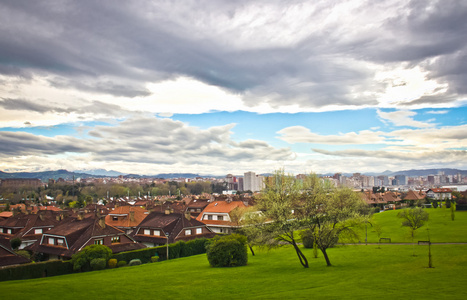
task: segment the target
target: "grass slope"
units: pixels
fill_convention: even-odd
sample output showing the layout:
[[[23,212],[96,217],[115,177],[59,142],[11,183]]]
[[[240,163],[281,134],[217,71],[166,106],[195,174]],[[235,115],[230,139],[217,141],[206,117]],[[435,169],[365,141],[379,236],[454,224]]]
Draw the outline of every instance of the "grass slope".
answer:
[[[450,210],[445,208],[428,208],[429,216],[429,221],[422,227],[416,230],[414,240],[428,240],[428,234],[427,230],[428,228],[430,237],[432,243],[446,243],[467,242],[467,211],[455,211],[455,221],[452,222]],[[382,229],[381,237],[390,238],[392,242],[403,243],[412,243],[409,228],[400,226],[403,220],[397,217],[399,210],[387,211],[373,215],[374,222],[380,225]],[[374,228],[368,225],[368,242],[377,243],[379,239]],[[364,232],[361,232],[362,242],[364,241]]]
[[[85,298],[90,299],[201,299],[279,299],[283,298],[346,299],[368,299],[373,298],[392,299],[396,297],[415,299],[458,299],[466,292],[460,282],[467,277],[467,245],[440,245],[432,246],[434,268],[428,269],[427,246],[415,246],[417,256],[412,256],[412,245],[382,245],[380,249],[375,245],[346,246],[330,249],[329,254],[334,267],[326,267],[322,255],[316,259],[312,258],[312,250],[306,248],[304,252],[310,260],[310,269],[301,267],[292,248],[286,247],[270,251],[262,250],[255,256],[249,256],[248,266],[233,268],[210,268],[205,254],[201,255],[145,265],[23,281],[1,282],[0,287],[6,299],[49,299],[56,295],[61,299]]]
[[[0,282],[2,297],[6,299],[74,299],[78,298],[97,299],[171,299],[175,298],[192,299],[279,299],[287,298],[300,299],[308,298],[319,299],[395,299],[463,299],[466,293],[462,283],[467,277],[467,245],[432,245],[433,268],[428,268],[428,246],[424,245],[369,245],[342,246],[327,250],[333,267],[327,267],[321,253],[317,259],[312,258],[312,249],[302,249],[310,262],[310,269],[304,269],[299,263],[293,248],[285,247],[269,251],[256,249],[257,256],[249,256],[248,266],[233,268],[210,268],[205,254],[201,255],[145,265],[23,281]],[[432,242],[466,242],[467,222],[467,212],[456,212],[456,221],[451,221],[449,210],[439,209],[428,209],[430,216],[429,224],[417,230],[416,240],[426,240],[426,228],[430,228],[430,234]],[[383,229],[382,237],[390,237],[393,242],[411,242],[407,229],[401,226],[401,221],[397,216],[397,211],[388,211],[374,216]],[[377,242],[378,238],[374,230],[368,229],[369,242]]]

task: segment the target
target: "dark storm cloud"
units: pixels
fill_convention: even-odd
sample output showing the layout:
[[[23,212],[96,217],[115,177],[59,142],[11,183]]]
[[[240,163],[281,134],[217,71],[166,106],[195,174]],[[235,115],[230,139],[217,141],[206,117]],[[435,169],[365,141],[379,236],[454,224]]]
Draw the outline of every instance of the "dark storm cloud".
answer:
[[[277,2],[197,1],[164,2],[114,1],[3,1],[0,5],[0,74],[21,76],[48,75],[49,84],[56,87],[73,87],[81,90],[128,97],[147,96],[146,83],[186,76],[242,94],[247,104],[252,106],[266,100],[274,107],[286,104],[296,104],[302,107],[321,107],[327,105],[377,105],[376,99],[360,95],[366,91],[383,89],[373,80],[375,71],[367,67],[365,62],[385,64],[405,62],[415,66],[428,58],[437,58],[420,66],[432,76],[450,84],[449,94],[466,94],[465,82],[466,78],[467,6],[465,1],[364,2],[353,12],[363,18],[374,10],[388,10],[389,14],[385,22],[373,24],[354,24],[346,19],[327,25],[321,30],[313,30],[321,25],[312,21],[332,12],[334,5],[328,1],[315,2],[316,11],[311,12],[303,26],[310,28],[310,32],[297,43],[267,44],[257,47],[245,47],[257,41],[245,39],[243,47],[233,47],[236,38],[251,29],[239,26],[233,30],[231,38],[226,32],[221,38],[211,32],[234,21],[243,8],[247,10],[254,5],[274,5],[285,14],[294,4],[301,5],[300,1]],[[223,24],[212,21],[222,17]],[[202,22],[210,23],[203,28]]]
[[[48,137],[38,136],[32,134],[19,132],[0,132],[0,155],[3,157],[26,155],[49,155],[62,154],[68,152],[82,153],[90,151],[91,147],[90,143],[75,138],[69,137],[52,138]]]

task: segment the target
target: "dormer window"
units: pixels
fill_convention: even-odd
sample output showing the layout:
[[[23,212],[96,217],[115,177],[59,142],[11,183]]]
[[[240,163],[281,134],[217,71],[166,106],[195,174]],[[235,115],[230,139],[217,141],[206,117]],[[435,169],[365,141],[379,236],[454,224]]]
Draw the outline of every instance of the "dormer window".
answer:
[[[120,236],[116,236],[114,237],[111,238],[111,243],[120,243]]]
[[[43,233],[41,228],[37,228],[39,229],[34,229],[34,234],[42,234]]]
[[[118,217],[116,216],[112,216],[112,220],[114,221],[118,221]]]

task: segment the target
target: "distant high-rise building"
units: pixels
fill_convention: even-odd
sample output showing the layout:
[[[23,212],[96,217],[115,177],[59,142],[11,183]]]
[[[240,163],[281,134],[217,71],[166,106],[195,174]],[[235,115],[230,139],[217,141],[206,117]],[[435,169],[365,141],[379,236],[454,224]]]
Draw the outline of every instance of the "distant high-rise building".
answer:
[[[248,172],[244,173],[243,185],[244,191],[249,191],[256,192],[262,190],[264,186],[264,177],[260,175],[256,175],[255,172]]]
[[[247,172],[245,173],[244,174],[244,178],[243,182],[244,190],[247,191],[254,191],[255,182],[256,180],[256,176],[255,172]]]
[[[397,185],[407,185],[407,179],[406,175],[397,175],[395,176],[396,184]]]

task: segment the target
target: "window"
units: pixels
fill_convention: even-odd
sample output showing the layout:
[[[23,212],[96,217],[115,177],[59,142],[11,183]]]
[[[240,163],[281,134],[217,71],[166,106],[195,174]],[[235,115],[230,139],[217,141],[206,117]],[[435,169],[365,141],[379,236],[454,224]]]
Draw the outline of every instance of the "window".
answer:
[[[185,229],[185,235],[191,235],[192,232],[191,229],[187,229],[186,231]]]
[[[34,232],[34,234],[42,234],[42,230],[40,227],[39,229],[35,229]]]
[[[201,212],[201,210],[202,209],[198,208],[197,207],[196,212]]]
[[[222,215],[218,215],[217,219],[221,221],[223,221],[223,216]]]
[[[12,233],[12,230],[11,229],[7,229],[7,233],[10,234]]]
[[[48,240],[48,244],[53,245],[55,245],[55,238],[53,238],[49,237]]]
[[[196,234],[201,234],[202,232],[202,228],[196,228]]]
[[[160,236],[160,230],[154,230],[154,235],[156,236]]]
[[[208,220],[212,220],[213,218],[213,216],[212,215],[208,215]]]
[[[148,229],[144,229],[144,235],[150,235],[150,230]]]
[[[99,245],[103,245],[103,239],[95,239],[94,242],[94,244]]]
[[[118,221],[118,217],[116,216],[112,216],[112,220],[114,221]]]
[[[64,246],[64,239],[58,238],[57,241],[57,245],[62,246]]]
[[[120,243],[120,236],[115,236],[111,238],[111,243]]]

